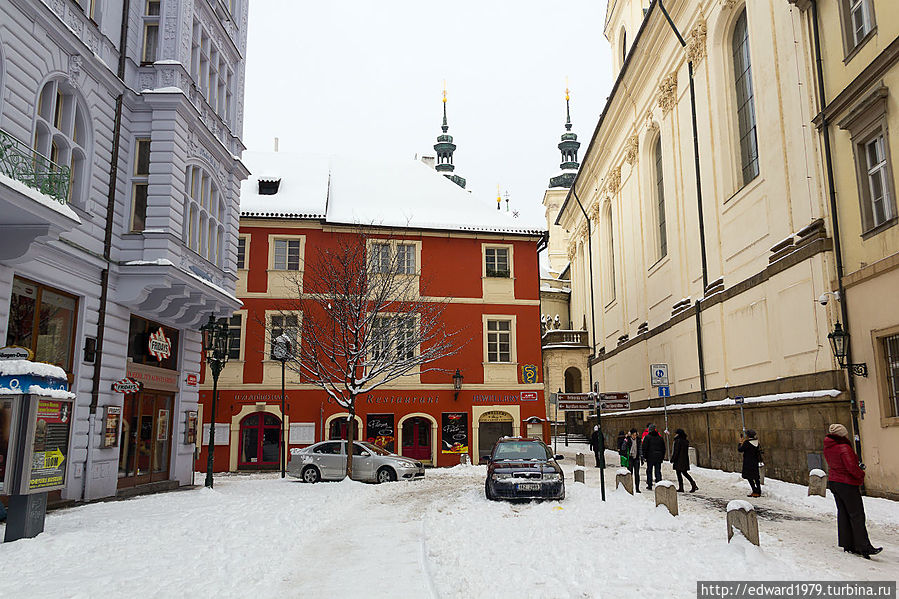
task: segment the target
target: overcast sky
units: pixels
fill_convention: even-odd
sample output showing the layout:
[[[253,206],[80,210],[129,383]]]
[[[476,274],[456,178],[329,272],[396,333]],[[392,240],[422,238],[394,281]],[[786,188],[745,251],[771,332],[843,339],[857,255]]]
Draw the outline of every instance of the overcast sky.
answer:
[[[441,95],[444,78],[447,84],[449,131],[458,147],[454,157],[456,172],[468,180],[467,189],[495,198],[498,183],[504,195],[508,189],[513,209],[543,218],[542,198],[550,177],[559,173],[560,154],[556,146],[563,131],[565,76],[569,76],[573,129],[582,141],[581,158],[613,82],[609,46],[602,33],[606,3],[599,0],[538,1],[534,0],[379,0],[253,0],[250,5],[245,103],[244,142],[250,150],[272,150],[274,137],[279,137],[281,151],[412,159],[417,154],[432,154],[442,117]]]

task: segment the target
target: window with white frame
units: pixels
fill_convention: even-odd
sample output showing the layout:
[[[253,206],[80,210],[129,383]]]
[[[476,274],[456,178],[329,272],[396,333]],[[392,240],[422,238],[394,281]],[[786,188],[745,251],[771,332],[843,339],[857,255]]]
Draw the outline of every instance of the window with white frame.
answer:
[[[242,236],[238,238],[237,250],[236,269],[241,270],[246,269],[247,238]]]
[[[873,17],[871,4],[870,0],[843,0],[848,2],[848,25],[851,36],[851,40],[850,49],[859,45],[873,28]]]
[[[148,192],[148,181],[150,161],[150,138],[136,138],[134,145],[134,168],[132,182],[132,216],[130,230],[134,232],[139,232],[144,230],[146,222],[146,216]]]
[[[511,320],[503,319],[487,319],[487,362],[494,363],[507,363],[511,362],[511,340],[512,342]]]
[[[274,239],[273,262],[273,270],[279,270],[296,271],[300,270],[300,264],[301,240],[297,239]]]
[[[186,246],[217,266],[221,265],[221,250],[223,246],[224,230],[223,220],[226,215],[224,200],[210,174],[200,166],[189,166],[186,171],[185,184],[185,201],[183,223],[183,240]]]
[[[299,336],[299,318],[297,314],[274,314],[270,316],[270,333],[271,337],[270,354],[270,359],[275,359],[274,354],[274,340],[284,334],[289,337],[294,347],[296,347]]]
[[[868,228],[876,228],[893,218],[893,204],[890,195],[890,172],[886,152],[884,136],[882,131],[864,143],[863,147],[868,187],[868,198],[870,219]]]
[[[89,177],[90,164],[85,149],[90,146],[89,138],[91,134],[91,119],[70,83],[63,79],[52,79],[45,84],[38,97],[37,114],[35,119],[34,148],[36,152],[48,158],[54,164],[46,165],[47,170],[54,171],[60,166],[70,167],[69,192],[68,201],[83,207],[86,197],[85,187]]]
[[[234,72],[224,52],[219,50],[212,41],[212,37],[197,19],[193,24],[191,63],[191,75],[198,89],[216,114],[230,127],[233,114],[233,96]]]
[[[159,36],[159,22],[160,16],[161,0],[146,0],[143,21],[143,45],[141,57],[141,64],[153,64],[157,59]]]
[[[379,360],[392,355],[398,360],[407,360],[415,357],[416,345],[416,322],[414,316],[394,315],[376,316],[372,322],[371,339],[371,352],[374,360]]]
[[[504,278],[509,278],[511,275],[509,255],[509,248],[503,247],[487,247],[485,250],[485,271],[487,277]]]
[[[416,252],[416,246],[413,244],[396,244],[397,260],[397,272],[401,274],[415,274],[416,270],[415,260]]]
[[[370,260],[372,272],[379,274],[385,274],[389,272],[391,259],[389,243],[372,243],[370,247]]]
[[[229,345],[228,351],[229,359],[234,360],[239,360],[241,356],[240,355],[242,324],[242,320],[243,318],[241,314],[233,314],[229,320],[229,335],[228,339]]]

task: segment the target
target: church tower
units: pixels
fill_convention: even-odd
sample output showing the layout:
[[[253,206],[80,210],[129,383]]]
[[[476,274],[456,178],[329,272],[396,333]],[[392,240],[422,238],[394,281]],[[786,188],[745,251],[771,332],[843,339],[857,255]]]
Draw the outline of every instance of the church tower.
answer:
[[[562,174],[551,178],[549,188],[555,188],[559,187],[566,188],[570,188],[576,176],[579,165],[577,153],[581,143],[577,141],[577,135],[571,131],[572,126],[570,116],[569,102],[570,98],[569,90],[566,85],[566,92],[565,96],[566,104],[566,120],[565,127],[566,131],[562,134],[560,143],[558,145],[562,158],[560,166],[562,170]]]
[[[466,184],[466,180],[453,172],[455,167],[453,163],[453,154],[456,148],[452,136],[448,134],[448,126],[446,110],[446,104],[447,100],[446,87],[444,82],[443,96],[442,100],[443,104],[443,111],[442,134],[438,136],[437,142],[433,147],[437,155],[437,157],[435,169],[449,179],[464,189]]]

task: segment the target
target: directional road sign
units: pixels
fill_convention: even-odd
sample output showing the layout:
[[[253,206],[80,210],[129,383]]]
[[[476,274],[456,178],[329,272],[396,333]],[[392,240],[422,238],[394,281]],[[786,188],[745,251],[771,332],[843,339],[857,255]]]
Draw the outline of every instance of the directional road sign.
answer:
[[[658,396],[661,397],[670,397],[670,387],[668,386],[659,386],[658,389]]]
[[[604,411],[613,410],[625,410],[630,408],[629,394],[625,392],[610,392],[600,394],[599,403],[600,409]]]

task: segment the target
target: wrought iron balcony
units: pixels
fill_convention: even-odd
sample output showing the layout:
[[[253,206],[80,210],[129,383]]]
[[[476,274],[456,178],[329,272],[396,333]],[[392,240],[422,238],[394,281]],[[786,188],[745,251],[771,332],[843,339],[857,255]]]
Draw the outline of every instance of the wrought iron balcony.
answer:
[[[542,337],[542,345],[544,348],[548,346],[558,347],[589,348],[588,336],[587,331],[579,330],[561,330],[558,329],[546,331]]]
[[[0,173],[20,182],[56,200],[61,204],[66,205],[69,196],[70,174],[69,167],[56,164],[6,132],[0,129]]]

